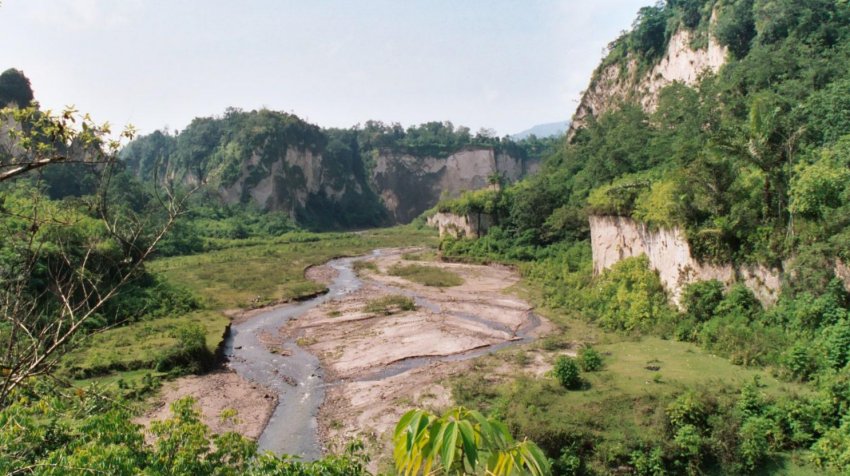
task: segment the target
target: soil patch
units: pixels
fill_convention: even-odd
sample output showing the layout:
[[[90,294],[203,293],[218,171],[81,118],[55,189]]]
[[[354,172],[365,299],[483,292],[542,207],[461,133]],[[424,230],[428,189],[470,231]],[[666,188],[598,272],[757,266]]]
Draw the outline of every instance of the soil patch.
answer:
[[[363,284],[359,290],[327,302],[288,322],[280,331],[279,342],[294,340],[321,360],[327,385],[325,401],[319,413],[320,434],[325,447],[338,450],[354,437],[373,445],[373,456],[386,455],[392,428],[404,412],[418,405],[440,411],[452,405],[451,393],[444,383],[451,376],[464,371],[471,362],[463,358],[479,350],[514,342],[526,336],[533,316],[531,305],[506,291],[520,280],[515,270],[507,267],[435,262],[427,262],[427,266],[447,271],[463,279],[459,285],[442,288],[423,285],[387,272],[394,267],[411,264],[409,250],[385,250],[376,256],[363,258],[369,265],[370,272],[359,274]],[[398,295],[408,296],[416,302],[414,310],[396,310],[389,315],[369,311],[368,303]],[[535,337],[551,329],[549,321],[541,320],[529,333]]]
[[[164,385],[156,402],[154,408],[138,419],[137,423],[147,426],[154,420],[162,420],[171,417],[170,405],[176,400],[190,396],[195,399],[200,410],[202,420],[215,433],[234,431],[252,439],[256,440],[262,432],[277,402],[273,393],[245,380],[231,370],[220,370],[203,375],[181,377]],[[237,411],[236,418],[223,420],[221,417],[222,411],[231,409]]]

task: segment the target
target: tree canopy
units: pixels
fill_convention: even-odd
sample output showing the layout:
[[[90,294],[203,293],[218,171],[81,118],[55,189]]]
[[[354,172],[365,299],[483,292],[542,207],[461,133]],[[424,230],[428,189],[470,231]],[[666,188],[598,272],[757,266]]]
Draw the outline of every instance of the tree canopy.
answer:
[[[25,76],[23,72],[13,68],[9,68],[0,75],[0,107],[11,105],[19,107],[24,107],[29,105],[33,101],[34,96],[29,79]]]

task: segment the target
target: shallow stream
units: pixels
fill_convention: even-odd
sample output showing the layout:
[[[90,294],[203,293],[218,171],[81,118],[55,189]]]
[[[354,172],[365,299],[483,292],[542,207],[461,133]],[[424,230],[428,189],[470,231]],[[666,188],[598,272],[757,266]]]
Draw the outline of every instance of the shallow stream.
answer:
[[[318,358],[297,345],[294,340],[285,341],[278,352],[273,352],[259,340],[264,333],[275,335],[288,320],[299,317],[311,309],[325,302],[358,290],[363,284],[352,269],[352,262],[359,258],[340,258],[326,263],[337,272],[326,293],[302,302],[268,310],[232,326],[230,335],[225,344],[225,352],[231,368],[244,378],[277,393],[278,404],[258,441],[260,449],[280,454],[291,454],[306,460],[321,458],[322,448],[319,440],[317,415],[324,398],[325,381]],[[357,380],[362,381],[376,381],[438,361],[459,361],[474,358],[513,345],[531,340],[530,333],[540,325],[540,318],[529,311],[525,324],[515,330],[472,314],[447,311],[452,316],[482,324],[495,330],[512,333],[515,337],[511,340],[470,350],[466,352],[443,356],[414,357],[396,362]],[[441,306],[407,289],[384,286],[388,291],[404,294],[415,299],[417,305],[435,312],[441,312]],[[378,256],[392,251],[386,250],[374,250],[371,256]]]

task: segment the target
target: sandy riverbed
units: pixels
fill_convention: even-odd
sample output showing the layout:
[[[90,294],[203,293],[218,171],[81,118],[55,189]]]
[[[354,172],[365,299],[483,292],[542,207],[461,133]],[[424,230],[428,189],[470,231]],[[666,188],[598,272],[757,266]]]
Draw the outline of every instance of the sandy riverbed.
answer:
[[[324,448],[339,451],[354,437],[367,442],[375,455],[386,452],[390,431],[404,411],[417,406],[439,411],[453,404],[447,380],[469,368],[471,360],[441,361],[446,357],[515,341],[517,331],[528,326],[531,316],[531,306],[507,290],[520,279],[516,272],[504,266],[486,266],[436,262],[415,262],[402,259],[403,250],[387,250],[380,255],[367,258],[378,270],[365,269],[359,274],[363,284],[360,289],[341,298],[331,300],[288,322],[277,335],[262,334],[261,342],[270,348],[279,348],[283,342],[293,339],[320,359],[325,373],[326,397],[319,413],[320,434]],[[168,417],[168,404],[190,394],[198,400],[205,421],[215,432],[236,431],[255,440],[260,435],[276,404],[273,393],[243,379],[231,371],[224,370],[206,375],[181,378],[165,385],[158,399],[158,408],[145,416],[143,422]],[[386,273],[395,264],[412,264],[441,267],[455,273],[465,279],[462,285],[446,288],[427,287]],[[394,294],[415,295],[421,303],[417,309],[385,316],[368,313],[364,309],[368,301]],[[336,272],[326,265],[307,269],[307,278],[328,284]],[[238,422],[223,422],[219,417],[222,411],[231,408],[238,411]],[[544,320],[530,333],[537,336],[549,331],[550,324]],[[256,310],[233,316],[245,320],[256,314]]]
[[[438,411],[453,404],[446,384],[449,377],[464,371],[471,361],[437,361],[396,373],[383,374],[387,368],[417,358],[455,355],[517,339],[516,331],[529,322],[531,306],[506,290],[520,280],[516,272],[504,266],[487,266],[434,262],[416,262],[403,260],[399,251],[365,259],[376,264],[377,271],[365,269],[359,274],[364,283],[361,289],[340,299],[330,301],[289,322],[282,330],[282,339],[295,338],[321,360],[329,386],[319,416],[322,439],[327,447],[338,450],[354,437],[371,442],[378,451],[389,441],[389,431],[406,410],[418,406]],[[427,287],[386,273],[392,265],[412,263],[443,268],[453,272],[465,279],[462,285],[446,288]],[[388,295],[407,293],[426,299],[426,303],[415,310],[385,316],[368,313],[363,309],[369,301]],[[537,335],[547,332],[549,325],[545,321],[532,332]],[[328,273],[320,267],[310,271],[317,277]]]

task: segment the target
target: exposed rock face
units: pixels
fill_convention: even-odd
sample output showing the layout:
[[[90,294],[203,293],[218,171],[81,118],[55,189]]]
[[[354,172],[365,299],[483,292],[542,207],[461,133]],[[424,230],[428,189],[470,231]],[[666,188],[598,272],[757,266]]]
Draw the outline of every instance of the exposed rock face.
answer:
[[[486,233],[493,223],[492,216],[484,213],[478,213],[463,215],[458,215],[450,213],[438,213],[426,219],[428,225],[439,229],[440,239],[447,235],[457,238],[477,238]]]
[[[295,209],[307,207],[310,196],[322,193],[331,198],[338,199],[345,193],[348,180],[334,180],[330,177],[322,154],[311,151],[289,147],[286,151],[285,155],[270,163],[264,163],[256,153],[247,161],[242,164],[239,178],[229,184],[222,184],[219,188],[219,192],[226,203],[234,203],[251,201],[261,208],[268,210],[286,210],[294,217]],[[361,189],[360,184],[351,184],[359,193]],[[352,172],[349,177],[339,178],[354,180],[355,176]]]
[[[520,160],[503,153],[497,153],[491,148],[465,148],[446,157],[417,157],[406,154],[381,153],[377,158],[375,166],[370,174],[373,187],[396,222],[406,223],[435,205],[442,198],[455,198],[465,191],[483,188],[489,185],[489,179],[492,174],[499,173],[510,183],[539,170],[539,160]]]
[[[170,177],[191,186],[208,181],[217,184],[217,191],[226,204],[252,203],[264,210],[284,211],[298,221],[301,215],[339,204],[385,210],[392,223],[407,223],[438,203],[441,198],[455,198],[465,191],[487,187],[491,176],[496,172],[511,183],[539,170],[540,160],[521,160],[504,153],[497,153],[491,148],[465,148],[445,157],[419,157],[408,154],[381,153],[377,156],[369,178],[360,159],[343,162],[326,158],[321,151],[288,146],[283,154],[274,157],[260,148],[240,164],[237,177],[226,181],[204,176],[204,172],[183,169],[181,176]]]
[[[850,293],[850,267],[846,264],[841,261],[842,260],[836,259],[834,267],[834,273],[844,284],[845,289]]]
[[[577,130],[585,126],[589,116],[598,116],[613,109],[623,100],[638,100],[647,112],[652,112],[657,105],[658,95],[662,88],[674,82],[679,81],[693,86],[704,72],[716,73],[725,62],[728,50],[719,44],[713,36],[709,34],[708,45],[705,49],[691,49],[692,34],[687,30],[678,30],[670,39],[665,53],[660,62],[642,76],[638,77],[638,66],[635,60],[628,61],[624,67],[615,63],[597,71],[590,85],[583,95],[578,107],[573,116],[567,137],[572,137]]]
[[[647,254],[651,268],[658,272],[662,283],[670,294],[671,300],[674,304],[679,305],[682,293],[686,285],[699,281],[716,279],[728,286],[735,282],[741,282],[751,289],[758,299],[766,306],[774,304],[779,297],[781,271],[759,266],[751,266],[735,268],[730,265],[716,265],[700,263],[691,256],[689,245],[681,228],[652,230],[628,217],[604,216],[590,216],[591,239],[594,273],[600,273],[625,258]]]

